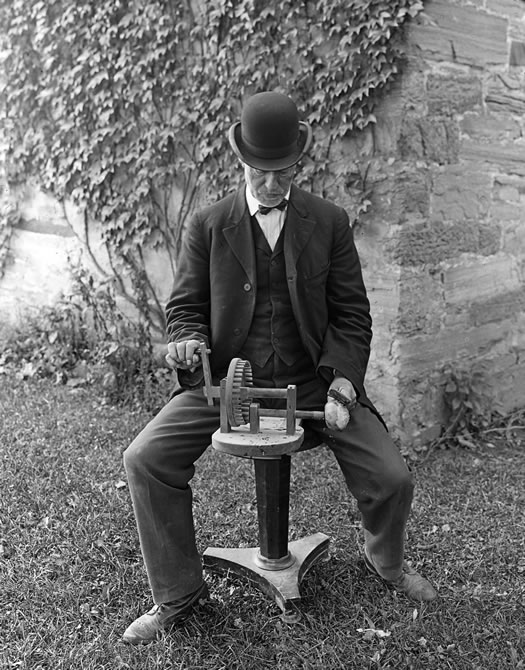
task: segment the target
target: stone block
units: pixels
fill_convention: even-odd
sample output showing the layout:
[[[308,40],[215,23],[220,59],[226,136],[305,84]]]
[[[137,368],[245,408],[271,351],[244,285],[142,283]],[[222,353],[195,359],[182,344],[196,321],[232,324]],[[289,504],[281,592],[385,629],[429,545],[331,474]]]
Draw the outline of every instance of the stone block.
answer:
[[[430,190],[431,186],[428,171],[415,167],[405,167],[401,168],[394,177],[390,211],[392,223],[403,222],[413,214],[418,217],[427,216],[429,212],[430,194]]]
[[[374,151],[375,155],[391,156],[396,153],[402,121],[402,115],[390,114],[387,107],[385,105],[384,112],[379,115],[376,109],[377,124],[371,128],[374,139]]]
[[[522,286],[517,265],[514,259],[505,254],[498,255],[482,259],[470,259],[461,263],[456,263],[443,270],[443,286],[445,305],[463,305],[468,306],[473,303],[491,300],[507,293],[522,290]]]
[[[478,252],[481,256],[489,256],[498,253],[501,249],[501,227],[499,222],[492,220],[487,223],[479,225]]]
[[[480,224],[476,221],[462,221],[458,223],[447,223],[439,221],[433,222],[420,222],[404,226],[398,230],[386,247],[393,260],[403,266],[411,266],[423,264],[435,265],[448,259],[453,259],[464,253],[475,253],[487,256],[496,252],[499,248],[500,231],[496,228],[492,229],[489,224]]]
[[[521,205],[518,203],[503,201],[495,201],[491,207],[491,220],[497,225],[501,225],[508,222],[523,221],[523,217],[525,216],[525,206]]]
[[[433,333],[438,332],[441,326],[441,320],[443,308],[442,301],[442,287],[439,275],[430,273],[427,269],[420,268],[404,267],[400,277],[400,294],[396,332],[400,337],[420,333]]]
[[[375,115],[385,116],[393,114],[402,116],[408,112],[415,112],[421,114],[426,112],[427,104],[427,100],[425,83],[426,79],[426,66],[418,59],[407,60],[400,74],[394,79],[389,87],[387,95],[380,98],[374,112]]]
[[[518,119],[514,118],[508,114],[484,113],[466,113],[460,121],[460,129],[463,134],[468,135],[472,140],[495,141],[508,142],[520,138],[522,134],[522,130]]]
[[[513,41],[517,42],[521,44],[525,43],[525,18],[519,20],[511,20],[509,23],[508,39],[511,46]]]
[[[373,137],[373,155],[395,155],[397,148],[402,122],[407,113],[423,116],[427,109],[427,101],[425,85],[425,73],[409,65],[395,80],[389,90],[387,95],[381,96],[374,111],[378,123],[370,127]]]
[[[430,114],[445,114],[460,113],[482,107],[482,82],[480,76],[466,75],[453,71],[446,75],[430,74],[427,83],[428,109]]]
[[[525,205],[525,178],[502,175],[497,175],[494,179],[494,197],[501,199],[504,199],[501,194],[507,192],[512,193],[512,200],[517,199],[522,199]]]
[[[503,175],[498,175],[494,180],[492,192],[491,215],[491,220],[501,222],[525,221],[525,178],[511,177]],[[518,245],[516,249],[523,249],[523,245]]]
[[[403,114],[410,113],[424,114],[427,106],[427,97],[425,87],[425,72],[421,70],[409,69],[403,73],[400,80],[401,84],[400,94],[402,97],[402,110]]]
[[[515,77],[499,74],[490,78],[485,99],[488,109],[498,112],[505,112],[522,116],[525,112],[525,87],[521,81]]]
[[[468,5],[479,7],[481,9],[485,7],[485,4],[486,0],[459,0],[460,5],[461,4]]]
[[[399,137],[398,150],[403,160],[419,160],[423,159],[440,164],[449,164],[456,163],[458,159],[459,137],[459,129],[455,120],[448,116],[439,116],[419,117],[407,116],[404,120]]]
[[[486,165],[488,169],[500,171],[507,174],[525,176],[525,140],[523,139],[513,142],[504,142],[500,143],[494,142],[479,142],[466,138],[462,138],[460,145],[459,157],[466,161],[470,161],[479,169],[481,165]]]
[[[492,322],[501,322],[507,319],[512,319],[517,314],[525,312],[525,286],[521,286],[520,288],[493,296],[486,300],[482,301],[477,301],[471,304],[468,309],[470,325],[477,326]]]
[[[518,257],[525,258],[525,227],[524,223],[525,219],[525,206],[521,208],[521,216],[517,217],[512,221],[505,222],[502,227],[503,232],[502,239],[502,252]]]
[[[463,305],[447,305],[446,308],[443,304],[441,307],[442,312],[441,313],[442,326],[445,328],[460,328],[467,329],[470,325],[467,311],[465,310]]]
[[[383,365],[375,366],[375,361],[371,359],[367,373],[366,382],[366,387],[368,392],[374,399],[374,403],[389,426],[396,422],[399,411],[399,396],[397,386],[397,376],[392,368]],[[384,362],[384,353],[380,358]]]
[[[428,369],[412,374],[411,378],[403,377],[399,384],[399,389],[405,398],[411,397],[412,402],[416,400],[420,410],[420,418],[422,414],[427,421],[431,417],[438,420],[443,414],[444,407],[442,385],[443,387],[443,374],[441,370],[432,370]]]
[[[492,372],[492,385],[495,391],[494,395],[495,401],[495,408],[503,414],[509,413],[525,406],[525,362],[514,356],[506,356],[494,361],[494,368]]]
[[[371,205],[370,209],[366,216],[362,217],[366,227],[374,238],[375,243],[380,243],[385,232],[382,226],[378,227],[378,221],[385,221],[389,223],[392,221],[392,202],[395,180],[395,171],[385,162],[382,169],[374,172],[371,170],[366,178],[367,186],[370,190],[368,195]]]
[[[388,276],[379,270],[370,274],[363,272],[364,279],[371,305],[371,310],[374,316],[374,321],[381,321],[383,327],[387,327],[396,318],[399,301],[399,279],[394,269]]]
[[[444,171],[435,172],[433,179],[433,189],[430,213],[432,221],[452,221],[477,220],[484,219],[488,214],[490,203],[491,178],[488,174],[467,170],[462,166],[451,166]]]
[[[401,404],[400,423],[405,432],[409,435],[411,444],[424,444],[433,439],[437,438],[441,434],[446,415],[443,397],[441,375],[437,371],[426,370],[410,379],[403,379],[399,385],[399,393],[403,400]]]
[[[454,328],[443,329],[438,333],[430,335],[422,334],[411,337],[407,337],[400,341],[398,354],[400,362],[399,380],[408,382],[417,377],[428,376],[432,371],[440,370],[451,361],[472,358],[476,357],[490,350],[500,343],[507,340],[512,324],[489,323],[478,327],[467,329],[461,326]]]
[[[508,58],[507,33],[508,19],[499,17],[468,5],[459,5],[446,0],[431,0],[425,4],[424,11],[412,24],[410,35],[410,41],[418,46],[424,57],[432,59],[470,65],[477,67],[496,65],[506,65]]]
[[[509,185],[505,185],[499,189],[498,198],[501,200],[509,202],[519,202],[520,198],[518,187]]]
[[[525,42],[519,42],[512,39],[510,47],[509,61],[509,65],[515,67],[513,66],[521,67],[525,66]]]
[[[500,16],[521,20],[525,20],[525,9],[523,0],[486,0],[485,6],[486,10],[494,13]]]

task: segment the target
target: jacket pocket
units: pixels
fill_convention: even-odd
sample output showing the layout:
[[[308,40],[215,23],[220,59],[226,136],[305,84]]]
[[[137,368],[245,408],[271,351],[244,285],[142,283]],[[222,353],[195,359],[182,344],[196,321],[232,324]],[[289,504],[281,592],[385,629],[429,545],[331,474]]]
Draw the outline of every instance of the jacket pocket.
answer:
[[[320,267],[314,267],[305,269],[302,274],[303,280],[306,282],[321,282],[326,279],[330,268],[330,261],[324,265]]]

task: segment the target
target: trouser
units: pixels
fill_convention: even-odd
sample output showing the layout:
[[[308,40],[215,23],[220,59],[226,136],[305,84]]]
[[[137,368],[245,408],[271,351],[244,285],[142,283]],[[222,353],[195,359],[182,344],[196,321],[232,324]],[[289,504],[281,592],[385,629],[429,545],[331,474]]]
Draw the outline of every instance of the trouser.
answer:
[[[196,546],[192,509],[192,493],[189,483],[195,472],[195,463],[211,443],[211,435],[219,426],[219,406],[209,407],[201,388],[177,394],[142,431],[124,453],[124,461],[146,570],[155,603],[168,602],[186,596],[202,584],[202,562]],[[356,499],[362,518],[366,550],[379,573],[386,579],[395,579],[400,575],[403,561],[405,528],[411,505],[413,490],[412,478],[401,455],[378,417],[368,408],[358,404],[352,412],[349,426],[343,431],[329,430],[322,421],[304,421],[305,432],[330,448],[338,461],[349,490]],[[323,409],[326,387],[311,384],[298,385],[298,406],[302,409]]]

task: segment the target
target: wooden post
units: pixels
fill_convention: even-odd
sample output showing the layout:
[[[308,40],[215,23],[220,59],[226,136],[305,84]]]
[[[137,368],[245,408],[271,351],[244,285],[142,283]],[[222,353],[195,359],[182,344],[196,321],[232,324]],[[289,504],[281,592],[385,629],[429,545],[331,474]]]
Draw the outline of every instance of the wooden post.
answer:
[[[262,557],[270,559],[279,559],[288,556],[288,531],[291,458],[287,454],[277,458],[255,458],[254,462],[258,516],[260,551]]]
[[[220,431],[223,433],[229,433],[231,430],[231,426],[228,418],[226,398],[225,399],[226,389],[226,379],[222,379],[220,383]]]
[[[296,407],[297,389],[295,385],[289,385],[287,388],[287,397],[286,420],[287,435],[294,435],[295,431],[296,419]]]

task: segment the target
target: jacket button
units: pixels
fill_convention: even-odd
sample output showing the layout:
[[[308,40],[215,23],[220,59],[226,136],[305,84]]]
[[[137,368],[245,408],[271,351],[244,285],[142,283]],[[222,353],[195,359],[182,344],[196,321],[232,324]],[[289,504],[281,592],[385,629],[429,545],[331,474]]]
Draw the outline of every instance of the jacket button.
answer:
[[[233,332],[235,336],[236,335],[238,335],[242,332],[241,331],[239,328],[235,328]]]
[[[251,290],[251,285],[249,283],[245,283],[243,287],[244,290],[248,292],[249,291]]]

